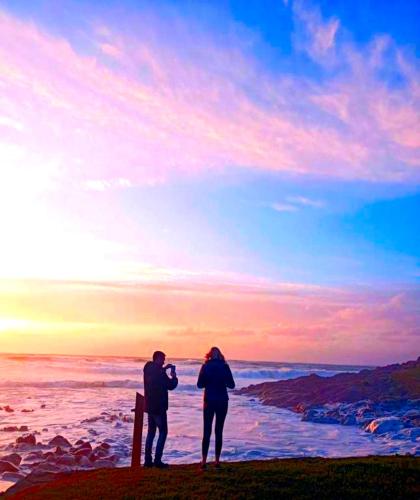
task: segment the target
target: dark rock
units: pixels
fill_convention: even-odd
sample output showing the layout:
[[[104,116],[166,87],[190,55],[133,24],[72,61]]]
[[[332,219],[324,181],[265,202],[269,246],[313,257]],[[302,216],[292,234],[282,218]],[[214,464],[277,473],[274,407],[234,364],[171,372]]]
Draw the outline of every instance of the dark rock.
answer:
[[[71,447],[71,444],[67,439],[60,435],[58,435],[49,441],[48,445],[51,446],[67,447]]]
[[[16,411],[8,405],[7,405],[3,408],[4,410],[5,411],[10,413]]]
[[[36,439],[34,434],[29,434],[27,435],[18,437],[16,440],[16,443],[19,444],[25,444],[31,446],[35,446],[36,444]]]
[[[71,467],[76,465],[76,459],[73,455],[67,454],[58,458],[56,462],[59,465],[64,465],[69,466]]]
[[[18,472],[19,470],[14,464],[8,461],[4,460],[0,460],[0,473],[7,472]]]
[[[22,474],[18,472],[6,472],[2,475],[2,479],[6,481],[10,481],[15,482],[22,480],[25,476]]]
[[[11,463],[16,466],[19,466],[22,460],[22,458],[19,454],[15,453],[11,453],[13,454],[6,455],[1,457],[0,460],[7,461]]]
[[[62,473],[57,473],[37,471],[33,471],[26,477],[11,487],[6,491],[6,495],[12,495],[16,493],[20,492],[32,486],[41,484],[52,481],[59,478],[65,475]]]
[[[314,374],[297,378],[253,385],[240,389],[236,393],[251,396],[258,396],[263,403],[291,409],[299,408],[303,405],[304,410],[312,405],[321,405],[333,402],[344,403],[353,403],[368,400],[375,402],[383,402],[382,409],[388,411],[394,411],[404,405],[404,401],[415,399],[420,399],[420,378],[418,374],[420,367],[420,360],[400,364],[396,364],[369,370],[363,370],[358,373],[340,373],[331,377],[321,377]],[[364,405],[369,408],[369,404]]]
[[[24,425],[22,426],[20,426],[18,430],[20,432],[28,432],[29,429],[28,426]]]
[[[79,466],[84,467],[92,467],[92,464],[88,457],[84,456],[80,456],[79,460],[78,461]]]
[[[8,426],[1,429],[5,432],[15,432],[19,431],[19,428],[16,426]]]

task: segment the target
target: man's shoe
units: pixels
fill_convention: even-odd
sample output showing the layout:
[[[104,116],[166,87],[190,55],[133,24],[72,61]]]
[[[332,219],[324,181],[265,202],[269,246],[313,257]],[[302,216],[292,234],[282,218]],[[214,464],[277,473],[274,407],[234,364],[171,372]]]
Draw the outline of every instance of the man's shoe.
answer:
[[[159,469],[166,469],[170,466],[169,465],[161,461],[155,461],[154,463],[154,467],[158,468]]]
[[[153,462],[151,461],[145,461],[143,466],[146,468],[150,468],[154,466]]]

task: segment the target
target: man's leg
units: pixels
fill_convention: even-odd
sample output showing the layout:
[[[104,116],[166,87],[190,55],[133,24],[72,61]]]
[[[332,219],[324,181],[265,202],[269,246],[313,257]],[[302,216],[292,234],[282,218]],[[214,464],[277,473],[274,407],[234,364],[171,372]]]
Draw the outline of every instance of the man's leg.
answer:
[[[204,405],[203,414],[203,428],[202,451],[202,463],[203,467],[206,464],[209,446],[213,420],[214,416],[214,409],[211,403],[206,402]]]
[[[150,465],[153,463],[152,456],[152,452],[153,442],[155,437],[156,431],[156,425],[155,416],[151,414],[148,414],[148,430],[145,445],[145,465]]]
[[[163,451],[167,436],[168,432],[167,417],[167,413],[165,412],[155,416],[155,421],[157,426],[159,430],[159,435],[156,447],[155,458],[155,463],[161,463],[162,459]]]
[[[219,464],[222,447],[223,441],[223,432],[224,424],[228,409],[228,402],[224,403],[219,403],[216,409],[215,437],[215,452],[216,464]]]

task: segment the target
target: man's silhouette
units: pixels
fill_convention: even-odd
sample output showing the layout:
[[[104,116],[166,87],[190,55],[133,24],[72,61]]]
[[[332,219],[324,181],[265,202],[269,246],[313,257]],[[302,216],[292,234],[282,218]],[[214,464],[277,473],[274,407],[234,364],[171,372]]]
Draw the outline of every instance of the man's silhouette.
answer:
[[[166,355],[160,351],[156,351],[153,355],[153,360],[146,363],[143,370],[144,374],[145,410],[148,414],[148,430],[145,447],[145,467],[150,467],[165,468],[169,466],[162,462],[162,455],[168,431],[167,419],[168,401],[168,390],[172,390],[176,388],[178,383],[174,365],[169,365],[164,366]],[[154,462],[152,458],[152,449],[157,427],[159,430],[159,435],[156,446]],[[166,369],[171,369],[171,377],[167,376]]]

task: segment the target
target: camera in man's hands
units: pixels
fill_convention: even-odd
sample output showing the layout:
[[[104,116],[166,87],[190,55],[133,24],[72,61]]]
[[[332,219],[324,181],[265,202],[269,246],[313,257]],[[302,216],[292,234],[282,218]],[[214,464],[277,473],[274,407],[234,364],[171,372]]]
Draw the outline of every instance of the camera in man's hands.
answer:
[[[165,366],[165,370],[171,369],[170,370],[171,377],[172,375],[173,377],[176,373],[176,366],[172,364],[168,364]]]

